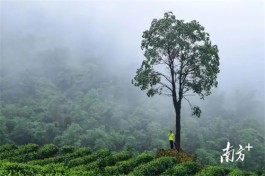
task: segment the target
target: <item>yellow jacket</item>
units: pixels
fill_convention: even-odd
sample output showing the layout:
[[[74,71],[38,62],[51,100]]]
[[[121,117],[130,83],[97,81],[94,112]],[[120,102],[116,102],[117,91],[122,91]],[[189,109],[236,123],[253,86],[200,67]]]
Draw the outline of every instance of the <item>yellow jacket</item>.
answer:
[[[174,133],[169,133],[168,135],[168,139],[171,141],[172,140],[173,142],[174,138]]]

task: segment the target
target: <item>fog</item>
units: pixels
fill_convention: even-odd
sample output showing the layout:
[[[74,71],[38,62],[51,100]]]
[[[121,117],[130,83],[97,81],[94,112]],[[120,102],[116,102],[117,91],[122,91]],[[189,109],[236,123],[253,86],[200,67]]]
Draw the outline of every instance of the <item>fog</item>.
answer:
[[[74,1],[67,0],[55,1],[39,1],[1,0],[0,5],[0,36],[1,76],[4,78],[24,70],[38,70],[41,66],[34,62],[42,60],[43,68],[48,61],[52,66],[53,60],[46,60],[55,56],[62,59],[70,65],[77,65],[82,62],[100,62],[109,73],[116,75],[132,93],[129,97],[132,102],[135,94],[146,98],[145,94],[131,84],[131,80],[144,57],[140,47],[142,34],[145,30],[149,29],[151,22],[154,18],[161,18],[165,12],[172,11],[177,18],[187,21],[196,20],[201,24],[210,35],[212,43],[218,45],[220,60],[220,72],[218,76],[218,88],[212,90],[213,94],[204,100],[194,100],[194,104],[201,105],[204,112],[208,113],[229,110],[235,113],[234,116],[242,116],[237,113],[254,115],[264,123],[265,113],[264,109],[265,89],[265,42],[264,1],[260,0],[248,1],[223,1],[192,0],[184,1],[168,0],[124,1],[120,0],[104,1],[82,0]],[[171,99],[163,99],[163,103],[171,107]],[[182,110],[189,112],[189,107],[186,103]],[[104,78],[104,70],[99,70]],[[157,99],[147,100],[154,103]],[[6,85],[1,85],[1,90]],[[166,116],[172,116],[171,112]]]
[[[148,30],[154,18],[162,18],[165,12],[172,11],[177,19],[186,21],[197,20],[209,34],[212,44],[217,45],[219,50],[220,64],[220,72],[217,76],[218,88],[212,88],[212,94],[203,100],[195,96],[188,97],[192,105],[198,106],[203,110],[200,119],[193,116],[188,102],[183,99],[181,119],[181,148],[197,155],[197,161],[204,165],[219,165],[223,149],[228,141],[235,147],[240,145],[244,146],[249,143],[254,147],[252,151],[247,153],[244,162],[228,163],[248,171],[264,173],[265,109],[265,1],[259,0],[134,0],[0,0],[0,145],[8,143],[18,145],[33,143],[40,145],[52,143],[59,147],[70,145],[81,147],[86,146],[94,150],[105,148],[115,151],[128,150],[137,153],[144,151],[155,152],[159,149],[169,148],[167,137],[168,132],[175,129],[175,114],[171,97],[156,95],[149,99],[145,92],[134,86],[131,82],[144,58],[141,48],[142,35],[144,31]]]
[[[218,74],[218,80],[219,84],[217,90],[226,94],[229,102],[233,99],[232,94],[242,89],[242,94],[249,92],[256,92],[253,94],[264,106],[265,74],[265,62],[264,49],[265,45],[264,8],[264,1],[208,1],[206,0],[198,1],[98,1],[87,0],[88,1],[71,1],[63,0],[61,1],[1,1],[1,70],[9,68],[13,72],[24,67],[30,67],[32,59],[36,59],[36,52],[39,52],[55,48],[65,49],[67,53],[63,53],[67,56],[69,63],[77,62],[82,57],[88,57],[102,60],[114,72],[126,72],[126,74],[133,76],[136,70],[140,65],[143,58],[143,53],[140,48],[141,38],[142,32],[150,27],[152,19],[157,18],[161,18],[165,12],[172,11],[178,19],[182,19],[186,21],[195,20],[199,21],[210,35],[211,42],[219,47],[220,64],[220,74]],[[13,61],[19,58],[18,62]],[[127,80],[129,85],[131,80]]]

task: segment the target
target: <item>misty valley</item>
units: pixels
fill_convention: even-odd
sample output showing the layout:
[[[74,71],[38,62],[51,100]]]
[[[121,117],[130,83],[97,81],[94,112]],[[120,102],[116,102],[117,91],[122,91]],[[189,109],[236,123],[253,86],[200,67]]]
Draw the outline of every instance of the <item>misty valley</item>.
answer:
[[[36,3],[30,1],[22,5],[16,1],[11,2],[3,1],[0,5],[1,14],[0,49],[0,175],[103,175],[159,175],[164,176],[169,175],[226,176],[265,175],[265,144],[264,79],[255,85],[247,82],[249,77],[234,68],[225,76],[220,73],[227,71],[233,64],[222,65],[222,59],[227,59],[222,45],[219,46],[216,38],[209,35],[197,20],[177,20],[178,16],[163,9],[163,12],[144,20],[139,19],[139,26],[125,23],[120,15],[109,12],[105,6],[92,1],[89,7],[76,5],[74,14],[71,6],[62,6],[57,1],[52,8],[47,1]],[[234,85],[228,80],[234,78],[232,72],[241,76],[249,86],[242,86],[234,80]],[[120,2],[128,12],[128,22],[135,18],[129,7]],[[92,13],[100,14],[92,10],[99,8],[106,13],[94,19]],[[253,71],[258,79],[263,77]],[[90,10],[86,16],[84,7]],[[129,29],[137,31],[141,26],[140,34]],[[84,25],[84,17],[86,21],[89,25]],[[109,19],[114,16],[117,20]]]

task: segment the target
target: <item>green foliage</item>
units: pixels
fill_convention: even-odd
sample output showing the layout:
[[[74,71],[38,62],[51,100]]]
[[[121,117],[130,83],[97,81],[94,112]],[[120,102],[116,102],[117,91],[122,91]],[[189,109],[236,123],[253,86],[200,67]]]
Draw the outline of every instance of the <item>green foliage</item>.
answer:
[[[174,128],[171,108],[164,100],[162,96],[158,96],[151,99],[144,97],[127,82],[132,76],[129,69],[124,68],[116,72],[111,69],[105,58],[92,58],[88,55],[79,57],[73,54],[75,62],[68,65],[67,56],[68,49],[49,48],[38,50],[30,48],[30,52],[24,49],[23,53],[31,53],[30,55],[13,57],[3,56],[5,61],[13,60],[13,64],[1,66],[0,83],[1,90],[0,103],[0,145],[7,143],[15,145],[0,146],[0,161],[6,161],[29,162],[29,164],[44,165],[51,163],[64,163],[75,158],[82,157],[92,153],[91,149],[78,153],[70,149],[64,150],[60,147],[65,145],[82,146],[88,146],[95,150],[105,147],[114,151],[119,151],[127,149],[134,152],[153,151],[163,148],[169,148],[166,135],[170,129]],[[265,153],[264,138],[264,125],[259,121],[264,119],[264,106],[259,100],[259,94],[253,95],[253,92],[241,89],[228,97],[222,92],[215,90],[214,94],[201,104],[204,113],[200,121],[189,117],[189,113],[185,111],[186,107],[183,103],[182,134],[181,132],[182,147],[185,151],[196,152],[198,161],[207,165],[220,165],[220,153],[229,139],[235,147],[249,143],[254,146],[253,150],[246,154],[244,163],[239,162],[234,165],[241,169],[263,173],[265,170],[263,165]],[[49,143],[54,143],[62,149],[56,155],[48,158],[40,159],[38,153],[42,146]],[[37,150],[29,151],[25,154],[15,150],[17,146],[34,143],[40,146]],[[12,66],[22,63],[23,58],[32,58],[31,62],[27,67],[21,66],[19,70],[15,69],[8,70],[6,66]],[[230,109],[225,101],[226,98],[231,102],[234,98],[235,107]],[[14,37],[12,43],[22,43],[18,37]],[[152,84],[159,80],[155,77]],[[173,16],[169,14],[167,21]],[[164,81],[161,74],[161,81]]]
[[[154,159],[154,156],[148,153],[143,153],[133,156],[130,151],[111,152],[110,150],[102,149],[92,152],[90,148],[75,148],[68,146],[63,147],[59,149],[54,144],[47,144],[41,147],[36,151],[29,148],[34,148],[35,144],[30,144],[28,145],[20,146],[17,148],[11,145],[2,145],[0,148],[10,150],[10,152],[23,150],[24,152],[17,156],[10,157],[4,160],[0,160],[0,175],[13,175],[18,176],[31,175],[42,176],[40,175],[53,176],[92,175],[160,175],[204,175],[229,175],[233,176],[244,175],[256,175],[252,172],[244,172],[240,170],[227,167],[207,166],[204,170],[198,162],[188,162],[178,163],[174,157],[162,157]],[[30,155],[27,154],[35,154],[31,161],[24,159]],[[11,162],[15,157],[25,158],[23,159],[19,159],[15,162]],[[63,150],[62,148],[67,148],[68,152],[57,152]],[[41,157],[46,157],[43,159],[38,159]]]
[[[68,145],[66,145],[62,147],[60,151],[61,154],[65,154],[72,153],[76,150],[76,147]]]
[[[39,148],[40,147],[36,144],[28,144],[18,147],[18,149],[16,151],[17,154],[22,154],[26,153],[33,152],[37,151]]]
[[[66,163],[70,160],[74,158],[77,158],[82,156],[91,154],[92,153],[91,149],[86,147],[83,147],[78,149],[75,151],[76,152],[63,154],[57,156],[43,159],[39,160],[30,161],[29,163],[35,165],[45,165],[49,163],[62,163],[62,162]]]
[[[192,115],[194,115],[198,117],[200,117],[201,113],[201,109],[197,106],[194,106],[192,110],[193,110]]]
[[[37,151],[38,157],[39,158],[43,159],[44,158],[48,158],[53,156],[58,153],[58,149],[57,146],[56,146],[53,144],[46,144]]]
[[[211,94],[211,87],[217,87],[217,75],[219,72],[219,59],[217,46],[212,44],[209,37],[209,34],[204,31],[204,27],[194,20],[190,22],[185,22],[182,20],[177,20],[172,12],[166,12],[163,18],[153,20],[149,29],[143,32],[141,48],[144,52],[145,57],[141,65],[137,70],[134,78],[131,83],[138,87],[142,90],[146,90],[148,98],[157,94],[161,94],[171,96],[173,101],[173,106],[175,110],[176,124],[175,148],[179,151],[181,142],[180,139],[181,130],[180,126],[181,120],[181,108],[182,98],[186,99],[189,103],[193,112],[192,115],[201,116],[201,109],[197,106],[192,106],[187,98],[191,93],[198,94],[201,99]]]
[[[133,171],[134,168],[139,165],[150,161],[154,159],[154,157],[147,153],[142,153],[136,157],[129,159],[128,160],[119,162],[114,165],[116,166],[108,166],[105,168],[105,172],[108,174],[112,175],[119,174],[127,174],[132,171]]]
[[[8,152],[12,150],[18,148],[14,145],[12,144],[4,144],[0,146],[0,153]]]
[[[129,151],[122,151],[118,153],[113,156],[113,158],[116,162],[129,159],[130,158],[133,156],[133,153]]]
[[[5,162],[0,162],[0,174],[1,172],[1,171],[7,173],[11,175],[21,174],[22,175],[32,175],[36,174],[40,169],[41,171],[41,167],[37,166],[33,166],[22,163]]]
[[[73,123],[63,132],[62,136],[56,138],[55,140],[57,140],[59,144],[63,144],[68,145],[73,144],[71,145],[80,146],[81,144],[80,137],[83,131],[83,130],[80,126],[79,124]]]
[[[133,85],[140,87],[141,90],[147,90],[147,95],[152,96],[156,94],[164,94],[172,96],[180,102],[185,95],[185,93],[191,90],[202,98],[206,95],[211,94],[210,87],[217,87],[217,75],[219,72],[219,59],[217,46],[212,44],[209,37],[209,34],[204,31],[204,27],[194,20],[186,23],[182,20],[177,20],[171,11],[164,14],[164,18],[158,19],[154,19],[152,22],[149,30],[144,31],[141,47],[144,52],[145,58],[141,66],[137,71],[133,81]],[[197,106],[192,109],[194,110],[193,114],[199,117],[201,112]],[[180,87],[178,91],[179,96],[176,96],[176,87]],[[162,67],[169,72],[165,75],[165,71],[161,71]],[[156,69],[156,65],[160,65],[159,69]]]
[[[28,157],[29,159],[33,157],[31,156],[38,150],[39,146],[36,144],[26,144],[28,145],[24,145],[17,147],[19,148],[14,148],[14,150],[13,150],[10,148],[8,148],[12,146],[4,145],[3,148],[4,149],[6,150],[0,155],[0,159],[6,159],[13,158],[14,161],[20,160],[18,161],[23,160],[27,158]],[[24,155],[26,154],[27,156]]]
[[[177,165],[174,167],[170,168],[163,173],[161,175],[167,176],[166,175],[182,176],[186,176],[193,175],[199,171],[200,169],[200,167],[198,163],[194,162],[184,162],[186,163],[181,163]]]
[[[53,144],[46,144],[40,148],[39,147],[38,145],[34,144],[26,144],[28,145],[21,146],[17,149],[6,153],[2,155],[2,160],[4,158],[14,162],[25,162],[37,159],[41,159],[48,158],[57,154],[58,150],[57,146],[56,146]]]
[[[0,112],[0,145],[2,144],[9,143],[11,142],[9,138],[8,131],[6,124],[6,122],[5,118],[2,117]]]
[[[229,168],[218,166],[209,166],[207,167],[197,174],[195,175],[198,176],[203,176],[207,175],[216,176],[224,176],[228,175],[231,171],[231,169]]]
[[[162,157],[154,160],[145,164],[141,165],[137,167],[133,170],[133,175],[141,176],[148,175],[158,175],[165,171],[167,169],[171,167],[176,164],[176,159],[172,157]]]
[[[221,161],[218,160],[220,156],[219,156],[220,154],[216,152],[209,149],[208,150],[199,148],[199,149],[196,150],[196,155],[198,159],[198,161],[205,165],[211,163],[213,165],[219,164],[217,163]]]
[[[55,163],[57,164],[51,163],[49,164],[48,164],[42,167],[41,171],[38,173],[43,174],[50,174],[57,175],[55,174],[62,175],[68,175],[66,174],[70,171],[69,170],[68,168],[64,166],[64,163],[60,164],[62,163]]]
[[[91,155],[86,156],[77,158],[71,160],[66,164],[70,167],[73,167],[78,165],[85,164],[89,163],[97,159],[102,159],[107,156],[111,154],[112,153],[108,150],[106,149],[102,149],[97,151],[96,152],[91,154]]]
[[[126,172],[124,171],[123,170],[118,168],[118,166],[108,166],[106,167],[105,168],[105,173],[108,175],[117,175],[120,173]]]
[[[248,151],[246,150],[242,152],[246,155],[245,156],[244,162],[240,162],[228,163],[228,164],[241,169],[251,171],[255,171],[264,172],[263,164],[259,164],[264,162],[265,151],[264,150],[264,140],[262,136],[262,131],[258,131],[253,128],[252,120],[248,118],[244,118],[236,119],[232,118],[226,119],[224,115],[220,117],[206,117],[202,120],[198,121],[192,118],[187,118],[187,121],[183,121],[183,130],[184,128],[182,139],[185,144],[183,147],[187,150],[196,152],[197,157],[197,161],[205,165],[220,165],[220,156],[223,152],[222,151],[226,146],[229,140],[235,152],[239,149],[239,144],[245,147],[249,143],[256,148],[252,150]],[[189,131],[188,125],[191,129],[195,129],[193,131]]]
[[[228,175],[229,176],[243,176],[246,174],[242,173],[244,172],[238,169],[234,169],[232,170],[231,171]]]

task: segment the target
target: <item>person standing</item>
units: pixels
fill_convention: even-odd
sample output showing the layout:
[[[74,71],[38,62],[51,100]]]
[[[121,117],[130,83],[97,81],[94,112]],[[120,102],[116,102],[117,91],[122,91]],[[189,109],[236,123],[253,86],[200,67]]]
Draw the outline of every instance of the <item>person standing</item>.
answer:
[[[170,144],[171,149],[173,149],[173,148],[174,134],[171,130],[168,135],[168,137]]]

